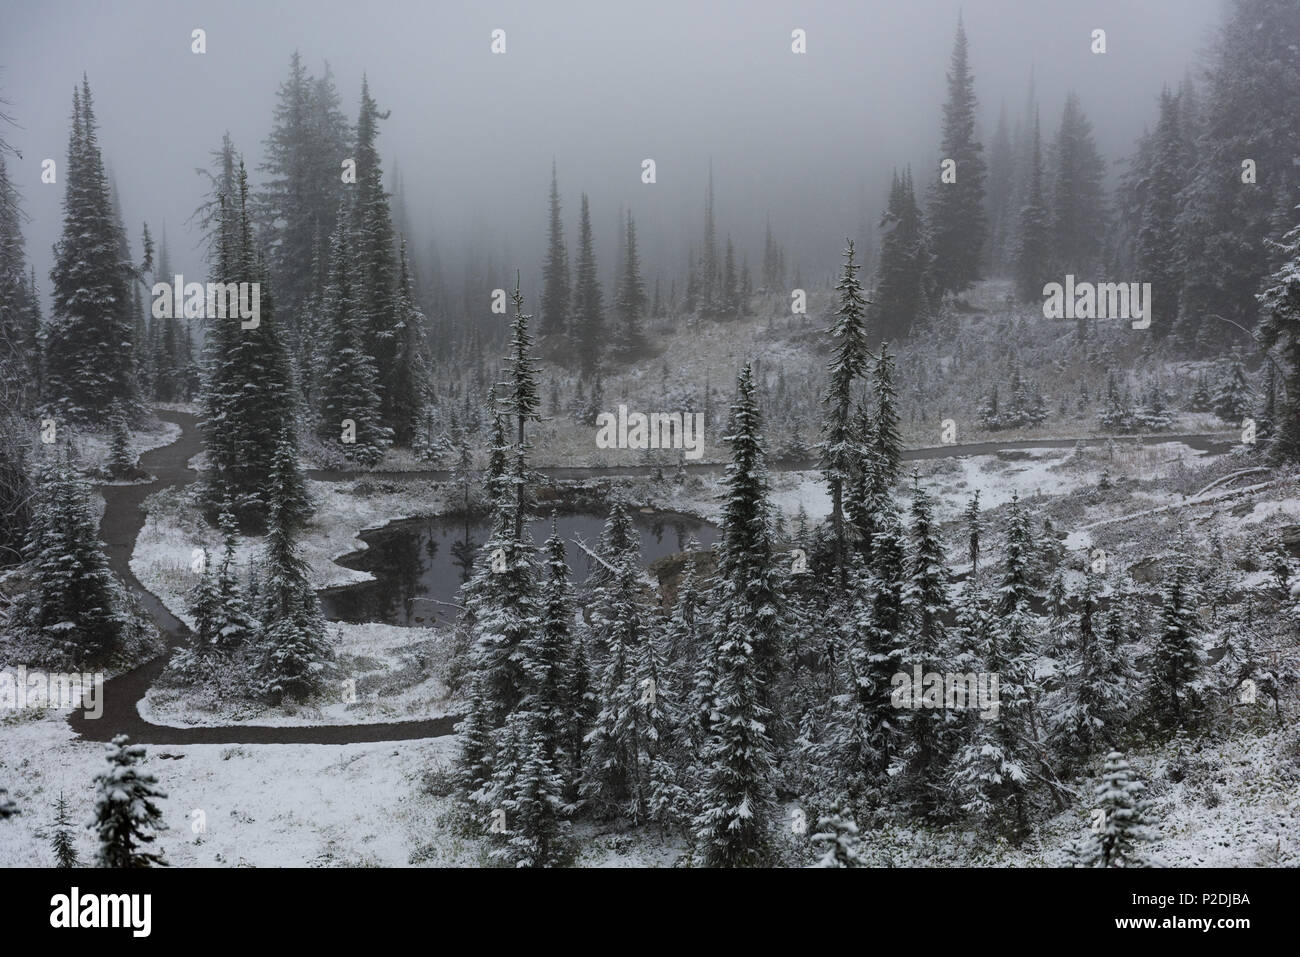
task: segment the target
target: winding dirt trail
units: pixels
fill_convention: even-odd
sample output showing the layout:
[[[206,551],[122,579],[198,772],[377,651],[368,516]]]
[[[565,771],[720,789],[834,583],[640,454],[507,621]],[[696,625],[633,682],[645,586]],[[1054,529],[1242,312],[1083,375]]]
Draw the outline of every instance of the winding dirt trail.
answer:
[[[140,466],[155,476],[155,481],[146,484],[101,486],[107,504],[99,528],[113,572],[131,589],[157,623],[168,647],[162,655],[105,682],[103,691],[104,713],[97,719],[88,719],[79,711],[68,716],[72,729],[85,740],[108,741],[118,734],[127,734],[134,743],[157,745],[216,744],[346,744],[432,738],[451,734],[457,717],[445,717],[403,722],[347,725],[279,726],[242,725],[182,728],[152,724],[140,716],[136,706],[165,667],[172,648],[189,640],[190,629],[167,609],[159,598],[144,588],[130,569],[130,558],[146,517],[141,505],[148,496],[165,488],[189,484],[198,476],[186,463],[202,451],[196,415],[159,409],[158,417],[181,426],[183,435],[173,444],[142,454]]]
[[[144,588],[130,569],[131,555],[146,518],[142,505],[147,497],[165,488],[187,485],[198,477],[186,463],[202,451],[195,414],[157,409],[157,417],[180,426],[183,434],[172,444],[146,452],[140,457],[140,466],[155,477],[151,483],[100,486],[107,504],[99,528],[113,572],[134,593],[157,624],[166,642],[166,651],[157,657],[104,683],[102,717],[92,720],[75,711],[68,718],[72,730],[85,740],[106,741],[125,733],[136,743],[155,745],[220,744],[349,744],[433,738],[450,734],[459,718],[452,716],[402,722],[344,725],[282,726],[239,725],[183,728],[152,724],[139,715],[137,706],[164,668],[172,649],[190,639],[190,629],[167,609],[159,598]],[[990,442],[905,450],[904,460],[995,454],[1006,449],[1070,448],[1079,443],[1092,446],[1107,443],[1108,438],[1071,438]],[[440,480],[450,476],[447,470],[392,472],[307,471],[311,479],[340,482],[364,476]],[[644,466],[537,469],[554,480],[645,475]],[[1147,437],[1149,442],[1181,442],[1204,452],[1228,447],[1221,434]],[[721,465],[687,465],[688,470],[708,473],[722,470]],[[1115,437],[1117,443],[1144,441],[1140,436]]]

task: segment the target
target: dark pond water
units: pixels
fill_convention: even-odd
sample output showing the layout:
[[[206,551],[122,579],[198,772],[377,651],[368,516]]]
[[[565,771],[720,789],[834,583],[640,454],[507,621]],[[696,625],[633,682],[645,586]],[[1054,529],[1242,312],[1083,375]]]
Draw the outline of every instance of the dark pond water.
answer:
[[[400,522],[364,536],[368,549],[340,562],[348,567],[371,572],[376,580],[321,592],[322,609],[329,619],[351,622],[381,622],[406,626],[453,620],[458,610],[444,603],[456,602],[457,590],[471,575],[479,549],[489,536],[490,527],[485,521],[450,518],[435,518]],[[646,566],[665,556],[682,552],[693,536],[706,548],[717,540],[718,530],[710,524],[679,514],[634,512],[632,517],[640,538],[642,556]],[[558,534],[566,542],[566,554],[575,584],[586,580],[593,562],[575,543],[576,538],[595,549],[607,517],[594,514],[570,514],[557,517]],[[539,547],[550,534],[550,517],[531,522],[532,537]]]

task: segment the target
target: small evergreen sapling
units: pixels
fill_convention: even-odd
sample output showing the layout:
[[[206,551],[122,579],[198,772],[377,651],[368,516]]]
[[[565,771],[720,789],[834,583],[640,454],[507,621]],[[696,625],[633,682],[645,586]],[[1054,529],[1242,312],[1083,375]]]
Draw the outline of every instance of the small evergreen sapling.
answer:
[[[161,812],[154,799],[167,797],[166,793],[158,789],[155,776],[137,767],[146,755],[146,749],[140,745],[129,745],[127,735],[117,735],[108,747],[108,768],[95,776],[96,796],[93,819],[89,827],[96,831],[99,841],[97,866],[111,868],[134,868],[167,865],[161,852],[149,850],[159,831],[166,829]]]
[[[852,868],[868,866],[863,859],[858,827],[845,810],[839,810],[818,820],[818,832],[810,838],[813,847],[822,850],[822,856],[811,866],[819,868]]]
[[[58,868],[70,868],[80,866],[73,836],[73,828],[67,798],[61,792],[54,806],[55,817],[48,833],[48,839]]]
[[[1143,847],[1157,838],[1157,832],[1150,822],[1150,804],[1140,796],[1145,786],[1132,775],[1128,762],[1120,752],[1111,752],[1106,759],[1102,782],[1096,789],[1097,807],[1092,810],[1093,820],[1091,833],[1071,849],[1070,858],[1075,867],[1114,868],[1138,868],[1150,866],[1151,862]]]

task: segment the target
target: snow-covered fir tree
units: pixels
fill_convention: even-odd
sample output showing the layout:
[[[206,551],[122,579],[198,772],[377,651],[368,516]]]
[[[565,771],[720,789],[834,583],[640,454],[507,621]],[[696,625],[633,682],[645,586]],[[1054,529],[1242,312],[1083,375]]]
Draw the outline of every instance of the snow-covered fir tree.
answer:
[[[847,812],[841,809],[818,819],[817,832],[811,836],[810,843],[821,855],[812,866],[820,868],[850,868],[867,866],[863,857],[859,829]]]
[[[1028,511],[1021,503],[1017,493],[1013,493],[1009,508],[1005,537],[1005,547],[998,593],[998,605],[1000,614],[1007,615],[1016,609],[1027,610],[1037,593],[1035,584],[1038,570],[1037,553],[1031,518]]]
[[[581,769],[581,740],[585,732],[583,696],[586,689],[575,684],[571,671],[581,638],[575,634],[575,607],[564,543],[558,533],[553,516],[551,534],[543,545],[544,571],[541,583],[541,630],[526,646],[525,674],[532,688],[531,709],[538,713],[536,734],[540,734],[546,752],[559,776],[565,794],[572,794]]]
[[[899,429],[900,420],[897,395],[894,385],[894,358],[889,354],[887,342],[881,342],[880,354],[875,361],[872,388],[874,399],[874,412],[871,437],[871,446],[879,472],[878,479],[884,489],[891,489],[897,483],[902,461],[903,444]]]
[[[240,282],[259,283],[260,293],[257,326],[246,328],[238,315],[208,322],[200,424],[207,461],[200,487],[201,499],[209,514],[215,514],[228,499],[241,524],[264,527],[271,505],[272,490],[282,498],[283,509],[297,521],[311,512],[311,506],[297,461],[296,394],[290,359],[278,327],[267,272],[258,255],[252,231],[246,172],[239,162],[231,193],[220,193],[212,280],[221,283]],[[294,460],[291,473],[281,462],[282,486],[271,490],[267,481],[280,446],[286,442]]]
[[[137,398],[135,339],[131,282],[121,257],[121,246],[125,241],[118,229],[98,140],[98,133],[89,83],[84,76],[79,89],[74,91],[71,135],[64,173],[63,235],[55,247],[55,261],[51,274],[53,297],[50,318],[40,334],[44,345],[42,362],[44,398],[51,408],[74,420],[102,420],[117,399],[133,404]]]
[[[1188,568],[1182,560],[1175,559],[1162,593],[1159,631],[1151,657],[1148,691],[1148,702],[1152,718],[1157,726],[1172,731],[1183,727],[1195,718],[1199,697],[1193,684],[1200,675],[1205,655],[1199,640],[1201,630],[1196,605],[1196,589]]]
[[[1030,148],[1025,201],[1019,212],[1014,269],[1017,288],[1020,298],[1028,302],[1041,298],[1043,285],[1050,272],[1049,258],[1051,249],[1050,220],[1046,197],[1038,113],[1035,106],[1029,136]]]
[[[239,693],[247,686],[248,655],[257,639],[259,624],[253,616],[236,574],[235,561],[237,531],[234,515],[224,507],[218,520],[223,539],[221,561],[213,562],[205,548],[202,574],[191,595],[190,613],[195,622],[191,644],[173,655],[169,669],[182,683],[206,683],[221,695]]]
[[[779,584],[768,537],[767,482],[757,398],[751,370],[747,365],[739,375],[736,401],[732,408],[732,461],[727,470],[722,542],[720,547],[711,651],[714,671],[708,741],[702,758],[706,764],[695,822],[696,839],[704,862],[710,866],[760,866],[770,861],[772,819],[773,713],[766,703],[765,683],[773,674],[783,632]],[[847,269],[848,281],[852,281],[853,269]]]
[[[820,446],[821,464],[831,495],[831,513],[837,571],[842,585],[847,585],[846,537],[844,526],[844,489],[853,477],[857,446],[854,426],[855,384],[866,373],[869,356],[866,308],[868,304],[857,276],[860,265],[854,262],[854,241],[849,240],[846,249],[843,275],[836,287],[839,303],[829,332],[834,351],[829,367],[829,385],[823,401],[826,411],[822,426],[823,439]]]
[[[1291,462],[1300,459],[1300,224],[1286,235],[1280,249],[1282,264],[1269,279],[1266,289],[1258,298],[1266,314],[1260,328],[1261,343],[1265,349],[1278,347],[1285,363],[1284,399],[1278,404],[1272,437],[1268,447],[1270,458],[1276,462]]]
[[[1107,757],[1101,783],[1096,788],[1096,805],[1092,810],[1092,826],[1088,835],[1075,845],[1068,856],[1074,867],[1129,868],[1152,866],[1147,845],[1157,839],[1158,833],[1153,824],[1150,804],[1141,796],[1144,786],[1132,773],[1127,761],[1121,753],[1113,751]]]
[[[1074,626],[1074,639],[1062,674],[1059,708],[1052,717],[1052,742],[1063,765],[1068,768],[1082,766],[1102,746],[1113,747],[1118,743],[1131,692],[1129,670],[1124,649],[1119,645],[1115,625],[1116,611],[1103,621],[1098,614],[1094,580],[1087,574],[1078,598]]]
[[[903,623],[904,644],[899,659],[902,671],[908,672],[920,665],[922,675],[949,673],[952,650],[946,621],[952,611],[948,590],[950,578],[929,497],[915,476],[911,512],[913,546],[904,603],[906,617]],[[906,790],[924,813],[935,813],[943,802],[945,769],[955,743],[952,731],[957,719],[952,709],[945,707],[915,707],[902,716],[907,742],[904,758],[906,762]],[[914,699],[921,690],[913,688]]]
[[[646,587],[638,539],[622,530],[630,527],[626,503],[616,500],[607,530],[613,542],[602,549],[607,567],[596,599],[603,611],[593,623],[593,636],[600,650],[597,690],[598,713],[586,740],[587,770],[582,791],[588,802],[606,817],[621,816],[635,823],[643,822],[649,813],[648,770],[655,748],[654,729],[646,723],[647,713],[641,700],[658,698],[656,667],[658,657],[653,650],[647,655],[642,648],[654,640],[654,626],[644,594]]]
[[[34,659],[48,665],[75,668],[108,662],[122,647],[134,627],[126,606],[125,594],[110,569],[98,536],[98,523],[92,511],[90,489],[71,462],[66,449],[37,470],[32,521],[25,550],[29,583],[9,610],[9,624],[32,640]]]
[[[598,369],[602,355],[602,344],[605,338],[602,296],[597,270],[595,250],[587,195],[583,192],[581,202],[577,258],[575,268],[569,329],[570,342],[583,376],[591,376]]]
[[[96,834],[98,841],[97,866],[109,868],[135,868],[167,865],[162,853],[151,849],[159,832],[166,829],[162,812],[155,800],[168,797],[157,786],[157,778],[139,766],[146,756],[146,749],[141,745],[131,745],[126,735],[117,735],[107,747],[108,768],[98,773],[95,778],[96,793],[93,818],[89,826]]]
[[[54,818],[47,831],[47,839],[57,867],[62,868],[71,868],[81,866],[75,843],[74,826],[68,801],[61,791],[54,805]]]
[[[949,789],[953,800],[965,814],[1019,843],[1028,835],[1032,805],[1032,776],[1035,763],[1028,713],[1033,673],[1031,660],[1024,649],[1030,627],[1025,609],[1017,607],[1007,616],[989,617],[984,621],[986,641],[983,670],[987,676],[997,676],[996,714],[986,719],[983,713],[967,725],[967,742],[958,750],[950,767]]]
[[[1254,404],[1254,399],[1240,352],[1234,350],[1226,370],[1213,397],[1213,411],[1222,420],[1234,426],[1241,426],[1243,420]]]
[[[300,700],[320,693],[335,671],[334,653],[314,589],[309,580],[309,569],[296,542],[296,510],[289,476],[298,472],[294,443],[288,434],[280,435],[268,480],[270,488],[270,514],[260,577],[258,616],[259,675],[262,691],[277,703],[285,697]]]
[[[947,78],[948,94],[943,109],[940,158],[955,162],[955,181],[943,182],[936,178],[930,192],[927,219],[934,285],[939,293],[960,293],[980,277],[987,226],[984,199],[986,167],[981,143],[976,139],[976,118],[977,102],[966,34],[960,16]]]
[[[317,391],[319,399],[318,435],[327,446],[338,450],[347,460],[363,466],[373,466],[381,459],[392,440],[392,432],[382,421],[380,391],[374,359],[365,350],[365,336],[353,276],[356,268],[349,247],[349,230],[346,224],[347,216],[343,211],[331,242],[330,279],[323,301],[325,335],[330,345],[322,358],[322,367]]]
[[[136,473],[136,456],[131,447],[131,438],[127,410],[122,402],[115,402],[109,416],[110,438],[109,456],[104,470],[110,479],[128,479]]]
[[[895,170],[882,225],[886,231],[881,242],[875,285],[872,296],[871,323],[881,336],[894,340],[905,339],[912,328],[921,318],[926,305],[926,272],[929,262],[921,213],[917,205],[910,167],[902,176]]]
[[[624,256],[615,299],[618,322],[616,355],[625,360],[636,359],[644,353],[646,346],[643,324],[647,303],[637,244],[636,229],[632,214],[628,211],[626,219],[626,234],[624,242]]]
[[[16,412],[30,407],[37,399],[40,364],[40,303],[34,287],[34,273],[29,273],[21,226],[24,214],[20,196],[9,175],[5,157],[0,150],[0,381],[4,386],[1,405]]]
[[[566,851],[562,842],[564,803],[562,782],[547,747],[540,713],[523,706],[510,714],[497,736],[495,781],[491,799],[493,813],[505,825],[497,836],[500,845],[490,853],[494,859],[518,868],[554,866],[564,861]]]
[[[545,343],[548,353],[563,345],[566,340],[570,295],[570,282],[567,250],[564,242],[561,203],[556,168],[553,161],[549,205],[548,236],[547,252],[543,272],[543,291],[540,303],[540,317],[539,334]]]

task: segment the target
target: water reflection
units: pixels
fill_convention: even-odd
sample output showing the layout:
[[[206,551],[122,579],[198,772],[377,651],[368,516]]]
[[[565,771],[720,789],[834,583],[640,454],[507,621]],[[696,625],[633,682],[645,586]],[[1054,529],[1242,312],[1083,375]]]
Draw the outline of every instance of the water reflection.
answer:
[[[459,518],[432,518],[399,523],[364,538],[370,548],[344,564],[374,574],[376,580],[321,594],[321,604],[328,618],[351,622],[375,621],[408,626],[450,621],[456,615],[455,603],[460,586],[470,578],[481,547],[491,532],[486,520]],[[717,528],[683,515],[633,512],[645,564],[684,550],[693,536],[706,548],[717,540]],[[577,538],[594,548],[604,524],[605,515],[571,514],[557,517],[557,528],[566,545],[566,556],[576,583],[584,581],[591,571],[592,560],[574,543]],[[533,538],[539,546],[550,533],[550,518],[530,522]]]

